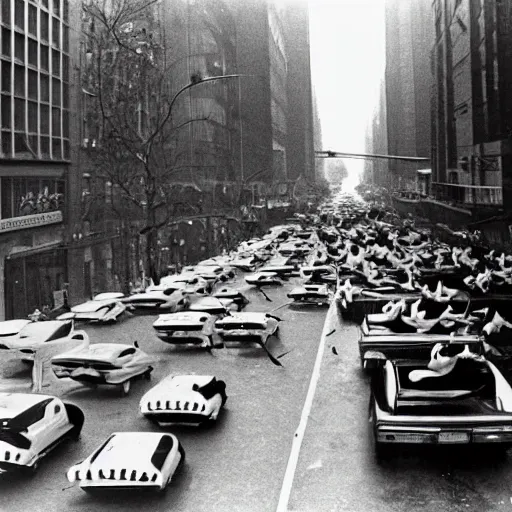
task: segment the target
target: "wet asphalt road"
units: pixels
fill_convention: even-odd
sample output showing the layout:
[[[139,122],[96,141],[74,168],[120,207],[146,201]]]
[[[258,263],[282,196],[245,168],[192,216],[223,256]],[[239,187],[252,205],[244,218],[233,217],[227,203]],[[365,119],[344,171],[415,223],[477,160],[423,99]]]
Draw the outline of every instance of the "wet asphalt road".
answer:
[[[37,474],[29,479],[1,478],[0,483],[0,512],[43,512],[64,511],[69,512],[150,510],[154,512],[173,511],[205,512],[210,511],[268,511],[275,510],[294,432],[299,421],[327,309],[320,308],[299,311],[284,307],[275,313],[285,320],[281,323],[279,338],[272,341],[269,347],[273,354],[279,355],[290,350],[281,360],[283,368],[275,366],[260,349],[238,350],[215,350],[211,355],[198,348],[176,348],[161,341],[153,334],[152,323],[155,316],[131,316],[112,326],[86,326],[92,342],[131,342],[138,340],[141,348],[158,359],[151,381],[140,380],[133,383],[129,396],[121,397],[118,388],[102,387],[92,390],[71,382],[57,382],[42,390],[77,404],[85,411],[86,420],[80,442],[62,445],[42,463]],[[86,458],[110,433],[117,431],[150,431],[159,429],[139,415],[138,404],[143,393],[169,373],[212,374],[227,382],[228,401],[216,425],[201,429],[184,427],[169,429],[177,435],[186,450],[186,463],[164,494],[121,492],[92,497],[68,483],[65,474],[71,465]],[[287,302],[286,292],[298,281],[294,278],[282,288],[267,288],[266,292],[273,302],[266,301],[262,294],[246,287],[248,297],[251,301],[246,310],[267,311]]]

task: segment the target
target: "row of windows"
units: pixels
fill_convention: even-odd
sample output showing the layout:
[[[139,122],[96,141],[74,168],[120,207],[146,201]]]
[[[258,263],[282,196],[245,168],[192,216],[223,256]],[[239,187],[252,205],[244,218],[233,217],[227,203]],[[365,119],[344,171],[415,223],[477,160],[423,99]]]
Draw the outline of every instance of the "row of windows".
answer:
[[[48,12],[60,18],[67,23],[69,19],[69,0],[40,0],[31,0],[30,3],[23,0],[0,0],[1,6],[1,14],[0,21],[5,24],[9,24],[11,19],[11,13],[14,13],[14,24],[23,29],[25,28],[25,9],[28,9],[28,14],[29,26],[34,27],[37,23],[37,14],[39,9],[41,18],[45,17],[48,18]]]
[[[59,137],[55,137],[32,135],[28,135],[23,132],[11,132],[3,129],[0,134],[0,158],[10,159],[12,158],[21,159],[54,160],[59,161],[66,160],[70,160],[70,144],[68,139],[63,139]]]
[[[52,107],[32,101],[27,101],[6,95],[1,96],[0,110],[1,128],[7,130],[12,130],[13,126],[15,131],[24,131],[28,133],[35,134],[50,135],[50,126],[52,136],[64,136],[64,138],[69,138],[69,111],[56,107]],[[14,113],[14,123],[12,117],[12,113]]]
[[[69,66],[69,57],[58,50],[41,43],[39,44],[37,40],[30,38],[26,39],[24,35],[15,32],[14,56],[12,52],[11,44],[7,29],[1,28],[1,37],[4,42],[1,46],[0,53],[5,59],[13,60],[18,63],[22,64],[26,63],[37,68],[41,68],[46,71],[50,71],[50,63],[52,74],[57,76],[61,76],[61,57],[62,59],[62,73],[66,75],[65,80],[68,80]],[[28,51],[24,52],[27,45]]]
[[[50,103],[50,97],[52,106],[68,108],[69,102],[69,87],[67,83],[62,81],[57,78],[50,78],[48,75],[29,69],[25,75],[25,68],[19,66],[15,66],[14,75],[14,92],[12,89],[10,78],[10,64],[0,60],[2,67],[2,75],[6,74],[2,79],[0,90],[4,95],[9,95],[13,93],[15,97],[27,98],[31,100],[38,100],[45,103]]]

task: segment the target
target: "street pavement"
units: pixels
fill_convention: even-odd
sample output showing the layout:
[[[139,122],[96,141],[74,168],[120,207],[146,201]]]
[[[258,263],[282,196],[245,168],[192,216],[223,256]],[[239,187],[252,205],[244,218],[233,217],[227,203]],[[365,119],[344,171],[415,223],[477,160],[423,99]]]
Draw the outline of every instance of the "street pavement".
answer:
[[[135,510],[204,512],[265,511],[275,510],[294,432],[299,420],[317,350],[327,308],[311,308],[300,310],[283,307],[275,312],[282,320],[279,337],[268,346],[274,356],[289,352],[281,358],[283,368],[274,365],[261,349],[236,350],[221,349],[208,353],[202,349],[177,347],[166,344],[157,338],[152,327],[155,316],[130,316],[114,326],[85,326],[92,342],[139,342],[141,348],[158,359],[151,381],[135,381],[128,397],[121,397],[118,388],[104,386],[93,390],[72,382],[59,381],[42,390],[46,393],[56,393],[63,399],[76,403],[84,410],[86,418],[81,441],[61,446],[43,461],[36,475],[30,478],[1,478],[0,483],[0,512],[78,511],[83,512],[106,510],[110,512]],[[141,396],[159,380],[170,373],[212,374],[227,382],[228,401],[216,425],[199,429],[182,427],[169,429],[178,436],[186,451],[186,463],[164,494],[136,493],[123,491],[102,496],[90,496],[68,482],[65,475],[71,465],[86,458],[110,433],[117,431],[152,431],[160,429],[141,417],[137,408]],[[265,292],[272,302],[266,300],[262,293],[245,286],[245,292],[250,300],[247,311],[269,311],[287,303],[286,293],[298,282],[294,277],[282,287],[266,288]]]

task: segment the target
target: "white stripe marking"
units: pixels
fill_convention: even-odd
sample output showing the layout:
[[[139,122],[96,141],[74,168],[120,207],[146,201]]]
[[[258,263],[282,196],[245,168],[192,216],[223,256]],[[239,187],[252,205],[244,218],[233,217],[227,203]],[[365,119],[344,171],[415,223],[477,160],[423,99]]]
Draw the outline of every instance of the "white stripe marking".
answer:
[[[332,318],[336,316],[336,303],[333,301],[328,311],[324,325],[312,374],[308,391],[303,408],[300,421],[293,438],[290,454],[281,489],[277,512],[288,512],[288,506],[303,439],[312,407],[317,385],[320,375],[321,365],[325,348],[326,336],[331,330]]]

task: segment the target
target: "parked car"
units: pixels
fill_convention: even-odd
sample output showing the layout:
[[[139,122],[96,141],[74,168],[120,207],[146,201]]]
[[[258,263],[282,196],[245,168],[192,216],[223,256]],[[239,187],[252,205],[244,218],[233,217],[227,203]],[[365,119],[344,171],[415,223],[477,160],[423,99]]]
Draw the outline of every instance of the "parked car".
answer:
[[[486,444],[508,448],[512,442],[512,389],[495,365],[482,357],[477,359],[458,359],[449,372],[435,372],[429,369],[428,360],[388,360],[376,370],[371,383],[370,418],[377,456],[390,455],[390,447],[397,444],[465,444]],[[424,373],[428,376],[418,380],[418,371],[420,376]]]
[[[84,413],[75,405],[63,402],[58,398],[46,395],[27,393],[0,393],[0,473],[19,471],[35,472],[43,458],[64,441],[68,439],[78,440],[80,435],[84,421]]]
[[[75,330],[73,320],[47,320],[49,321],[33,322],[27,323],[15,336],[11,336],[1,339],[0,344],[0,349],[9,350],[15,350],[20,352],[24,360],[29,361],[33,361],[37,349],[43,346],[56,346],[69,342],[76,342],[76,347],[89,344],[89,338],[86,332],[82,330]]]
[[[213,346],[213,338],[215,316],[207,312],[201,311],[185,311],[181,312],[159,315],[158,319],[153,323],[153,327],[156,331],[158,337],[167,343],[176,344],[201,344],[206,347]]]
[[[310,284],[306,284],[301,286],[293,288],[287,295],[287,297],[292,298],[295,304],[321,305],[329,305],[333,297],[333,293],[329,291],[327,285]]]
[[[97,295],[91,300],[73,307],[71,309],[72,316],[75,320],[79,320],[104,323],[117,321],[122,314],[126,311],[126,307],[120,300],[124,298],[124,294],[114,292],[112,293],[102,293]],[[66,319],[70,318],[70,313],[65,313],[56,319]]]
[[[158,423],[200,424],[216,420],[227,399],[225,382],[217,379],[213,376],[191,375],[181,375],[175,376],[171,375],[165,378],[143,396],[140,402],[140,411],[147,418]]]
[[[68,480],[72,483],[78,481],[81,488],[86,492],[103,488],[118,489],[138,489],[147,488],[161,491],[165,489],[185,459],[185,452],[176,436],[169,433],[141,432],[115,432],[108,439],[85,460],[71,467],[67,473]]]
[[[227,299],[232,301],[237,307],[238,311],[241,311],[250,301],[246,298],[244,294],[235,288],[222,287],[214,292],[212,296],[219,299]]]
[[[134,294],[122,300],[132,310],[138,311],[165,310],[172,312],[180,311],[186,309],[190,301],[187,294],[184,289],[184,285],[176,283],[172,285],[167,285],[161,289],[155,289],[142,293]]]
[[[243,347],[255,343],[261,346],[265,345],[270,337],[278,332],[280,319],[268,313],[254,312],[236,312],[215,321],[215,328],[226,347]]]
[[[188,308],[189,311],[204,312],[209,313],[213,315],[223,315],[229,313],[229,312],[233,305],[233,300],[224,298],[220,299],[215,297],[201,297],[190,304]]]
[[[265,271],[261,271],[245,277],[245,281],[249,284],[258,287],[272,285],[281,285],[283,284],[281,279],[276,272]]]
[[[140,349],[137,344],[132,345],[112,343],[95,343],[84,349],[67,352],[53,357],[51,361],[52,369],[58,379],[67,378],[86,384],[106,384],[120,386],[123,395],[128,394],[131,386],[131,380],[143,376],[149,380],[152,370],[153,359]]]

